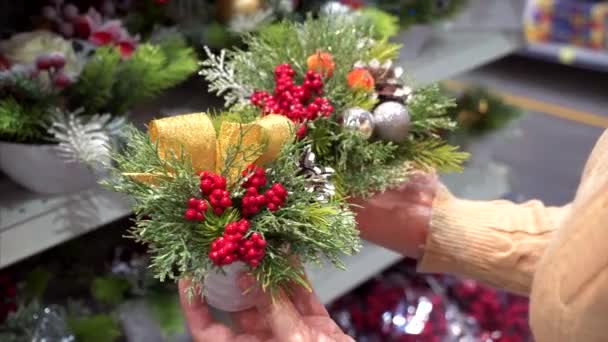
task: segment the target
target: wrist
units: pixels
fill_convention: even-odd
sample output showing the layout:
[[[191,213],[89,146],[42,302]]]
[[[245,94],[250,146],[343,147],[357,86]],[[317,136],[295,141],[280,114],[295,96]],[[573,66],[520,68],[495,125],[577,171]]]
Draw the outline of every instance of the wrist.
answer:
[[[415,193],[403,188],[392,190],[377,194],[365,200],[360,199],[352,201],[356,215],[361,235],[364,239],[414,259],[422,257],[423,249],[429,231],[432,214],[432,204],[435,192],[435,186],[423,192],[419,191]]]

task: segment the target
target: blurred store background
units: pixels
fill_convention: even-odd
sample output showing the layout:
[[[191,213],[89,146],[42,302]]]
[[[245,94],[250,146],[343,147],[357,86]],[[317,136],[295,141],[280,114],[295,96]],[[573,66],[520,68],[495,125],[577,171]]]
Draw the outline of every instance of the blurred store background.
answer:
[[[239,37],[276,20],[301,20],[307,13],[360,11],[377,22],[386,31],[399,31],[399,40],[406,46],[399,62],[418,84],[440,82],[444,90],[458,99],[452,114],[461,127],[447,137],[473,154],[463,173],[446,176],[441,179],[459,196],[474,199],[505,199],[520,202],[538,198],[550,205],[561,205],[573,198],[585,159],[597,138],[608,125],[608,1],[576,0],[404,0],[400,1],[194,0],[46,0],[24,1],[0,0],[0,341],[130,341],[188,341],[174,283],[160,283],[147,272],[146,248],[122,237],[131,223],[127,200],[94,185],[104,171],[74,165],[73,158],[98,159],[94,144],[113,142],[111,131],[99,141],[90,139],[96,123],[147,122],[150,118],[218,108],[222,102],[210,95],[196,71],[205,46],[215,49],[239,44]],[[359,341],[499,341],[503,342],[532,341],[527,322],[527,300],[486,287],[473,281],[415,273],[415,262],[368,243],[360,254],[346,260],[348,271],[310,269],[309,276],[317,292],[343,330]],[[100,46],[116,46],[116,59],[129,55],[135,61],[106,79],[107,84],[88,84],[84,73],[104,72],[106,66],[96,65],[85,55]],[[66,104],[66,111],[41,120],[38,109],[49,102]],[[45,91],[29,88],[22,75],[44,74]],[[113,114],[82,121],[80,113],[104,107],[113,108]],[[51,132],[64,145],[41,145]],[[59,56],[47,52],[66,51]],[[18,97],[6,95],[17,90]]]

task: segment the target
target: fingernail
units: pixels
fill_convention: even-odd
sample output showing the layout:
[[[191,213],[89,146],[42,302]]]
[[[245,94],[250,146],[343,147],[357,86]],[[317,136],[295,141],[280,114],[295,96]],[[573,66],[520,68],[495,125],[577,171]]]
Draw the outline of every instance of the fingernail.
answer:
[[[252,275],[248,273],[245,273],[238,277],[237,283],[239,287],[242,291],[246,291],[251,289],[255,283],[255,279]]]

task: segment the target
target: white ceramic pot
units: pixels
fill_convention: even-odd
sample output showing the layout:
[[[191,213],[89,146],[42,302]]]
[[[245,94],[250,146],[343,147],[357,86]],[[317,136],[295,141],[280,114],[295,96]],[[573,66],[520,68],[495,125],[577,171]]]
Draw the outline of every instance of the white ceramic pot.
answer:
[[[16,183],[31,191],[44,194],[58,194],[74,192],[88,188],[96,184],[97,180],[91,169],[80,163],[67,163],[56,155],[54,145],[37,145],[0,142],[0,169],[11,179]]]
[[[245,264],[241,262],[237,262],[223,267],[225,274],[215,272],[208,274],[205,278],[203,286],[203,290],[206,301],[209,305],[219,310],[226,312],[235,312],[245,310],[253,307],[255,303],[255,291],[250,291],[244,294],[237,284],[238,277],[247,269]]]

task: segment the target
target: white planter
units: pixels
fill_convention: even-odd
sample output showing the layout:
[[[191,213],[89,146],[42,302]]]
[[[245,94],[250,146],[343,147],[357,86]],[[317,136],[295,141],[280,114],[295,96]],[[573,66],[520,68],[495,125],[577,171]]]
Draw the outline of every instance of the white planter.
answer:
[[[226,274],[218,273],[210,273],[205,278],[203,286],[203,290],[206,301],[209,305],[219,310],[226,312],[236,312],[252,308],[255,304],[255,291],[250,291],[244,294],[237,284],[237,279],[247,268],[243,262],[237,262],[230,265],[222,267]]]
[[[20,144],[5,142],[0,142],[0,169],[11,179],[16,183],[31,191],[44,194],[58,194],[74,192],[88,188],[96,184],[97,180],[93,172],[87,166],[77,163],[67,163],[56,156],[54,145],[40,145]]]

